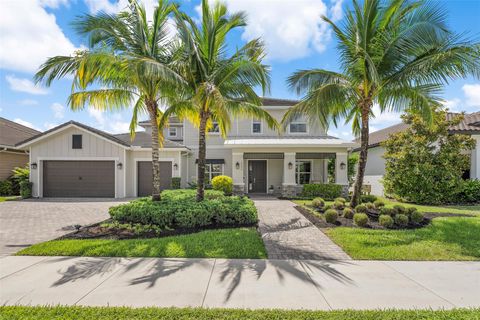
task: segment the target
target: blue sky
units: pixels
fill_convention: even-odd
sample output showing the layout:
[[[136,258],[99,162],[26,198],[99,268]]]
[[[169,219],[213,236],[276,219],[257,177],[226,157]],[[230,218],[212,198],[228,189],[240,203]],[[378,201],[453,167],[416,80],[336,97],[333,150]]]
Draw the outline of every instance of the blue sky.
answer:
[[[86,45],[84,39],[78,37],[69,24],[76,16],[100,11],[117,12],[126,6],[127,0],[1,0],[0,8],[0,116],[35,128],[42,131],[72,119],[106,131],[116,133],[127,131],[131,111],[127,110],[109,115],[92,109],[74,112],[70,111],[66,103],[72,80],[64,79],[47,88],[35,86],[31,79],[39,65],[48,57],[58,55],[67,55]],[[350,0],[227,0],[231,11],[245,10],[249,18],[249,25],[231,36],[231,46],[240,45],[246,40],[261,36],[266,42],[268,51],[267,62],[271,67],[272,84],[269,96],[280,98],[299,98],[286,87],[285,80],[294,70],[314,68],[338,69],[335,43],[328,28],[320,20],[320,15],[326,15],[336,21],[340,21],[347,6],[351,4]],[[480,39],[480,0],[439,0],[448,12],[448,22],[455,32],[466,32],[471,37]],[[446,87],[444,94],[445,104],[453,111],[480,111],[480,81],[470,78],[453,82]],[[376,111],[377,117],[372,120],[371,132],[400,121],[399,114],[393,113],[380,114]],[[194,17],[198,17],[199,0],[179,1],[183,10]],[[350,124],[331,128],[328,132],[345,139],[352,139]],[[152,11],[154,0],[143,0],[148,12]]]

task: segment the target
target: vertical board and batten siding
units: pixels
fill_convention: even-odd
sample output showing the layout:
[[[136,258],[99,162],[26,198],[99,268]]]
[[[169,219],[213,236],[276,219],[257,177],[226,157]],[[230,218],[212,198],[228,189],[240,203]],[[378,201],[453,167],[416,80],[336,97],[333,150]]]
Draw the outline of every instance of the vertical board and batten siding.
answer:
[[[37,162],[37,169],[31,171],[31,175],[30,179],[33,184],[33,197],[43,196],[43,161],[48,160],[106,160],[120,162],[124,164],[121,170],[115,167],[116,185],[115,183],[116,194],[118,198],[124,197],[125,176],[124,172],[125,168],[125,149],[119,145],[97,136],[87,131],[74,127],[56,133],[37,142],[31,146],[31,162]],[[72,134],[82,134],[82,149],[72,149]]]
[[[23,153],[10,152],[0,152],[0,180],[4,180],[11,176],[12,176],[12,170],[16,167],[24,167],[28,164],[29,160],[29,156],[27,154]]]

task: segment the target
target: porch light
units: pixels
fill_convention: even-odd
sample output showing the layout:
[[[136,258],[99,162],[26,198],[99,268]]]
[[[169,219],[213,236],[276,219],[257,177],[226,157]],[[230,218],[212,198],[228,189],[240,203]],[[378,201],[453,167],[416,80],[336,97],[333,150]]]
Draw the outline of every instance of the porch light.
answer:
[[[343,170],[346,168],[346,164],[343,162],[341,162],[340,165],[340,169]]]
[[[240,169],[240,163],[237,161],[235,165],[235,167],[237,170]]]
[[[293,166],[292,162],[289,162],[288,164],[288,168],[291,169],[293,168]]]
[[[120,161],[117,165],[117,169],[121,170],[123,166],[123,165]]]
[[[36,168],[37,170],[37,163],[35,162],[31,164],[31,168],[35,170]]]
[[[175,171],[178,170],[178,164],[176,163],[174,163],[173,167]]]

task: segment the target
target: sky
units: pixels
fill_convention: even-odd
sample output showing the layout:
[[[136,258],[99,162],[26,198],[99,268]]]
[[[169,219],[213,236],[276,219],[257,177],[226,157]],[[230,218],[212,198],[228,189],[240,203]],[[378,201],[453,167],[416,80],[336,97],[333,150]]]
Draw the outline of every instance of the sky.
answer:
[[[71,54],[76,50],[86,48],[86,40],[78,36],[71,27],[71,22],[77,17],[84,14],[93,14],[103,11],[110,13],[118,12],[126,7],[128,0],[0,0],[0,116],[39,130],[43,131],[70,120],[75,120],[111,133],[128,132],[131,109],[115,113],[103,113],[92,108],[74,112],[68,109],[67,99],[71,90],[71,79],[66,78],[55,82],[48,88],[33,84],[33,76],[38,68],[48,57]],[[233,48],[254,38],[263,37],[267,47],[266,63],[271,66],[271,89],[267,96],[278,98],[299,99],[296,95],[287,88],[286,79],[295,71],[301,69],[322,68],[337,71],[339,67],[335,45],[331,31],[320,18],[323,14],[339,23],[352,0],[226,0],[230,12],[245,11],[248,18],[248,25],[232,34],[228,42]],[[448,24],[454,32],[466,33],[469,38],[480,39],[480,0],[437,0],[448,10]],[[469,78],[454,81],[446,86],[443,95],[447,107],[452,111],[458,112],[462,111],[469,112],[480,111],[480,83],[478,79]],[[399,122],[400,115],[393,112],[381,113],[375,108],[375,117],[371,122],[370,130],[375,131]],[[199,0],[177,1],[186,13],[195,18],[199,19]],[[353,138],[350,124],[342,124],[337,127],[331,126],[328,133],[349,140]],[[152,14],[155,0],[142,0],[148,13]]]

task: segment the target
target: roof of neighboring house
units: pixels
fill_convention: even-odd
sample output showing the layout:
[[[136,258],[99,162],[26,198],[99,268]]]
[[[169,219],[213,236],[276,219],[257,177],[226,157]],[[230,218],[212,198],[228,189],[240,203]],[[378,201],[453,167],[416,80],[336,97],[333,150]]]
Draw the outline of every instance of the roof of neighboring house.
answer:
[[[151,148],[151,134],[144,132],[136,132],[133,142],[129,133],[119,134],[113,135],[117,138],[131,145],[131,146],[135,146],[145,148]],[[185,146],[179,143],[166,139],[164,139],[162,148],[185,148]]]
[[[13,147],[19,142],[39,134],[40,132],[31,128],[25,126],[4,118],[0,116],[0,146],[5,147]]]
[[[458,125],[450,127],[449,131],[453,133],[460,133],[471,134],[476,133],[480,134],[480,112],[473,112],[475,113],[465,114],[463,119]],[[388,139],[390,135],[400,132],[405,131],[409,126],[402,122],[386,128],[370,133],[369,138],[369,148],[377,147],[382,142]],[[446,115],[447,120],[451,120],[455,116],[460,115],[457,113],[451,113],[451,112]],[[360,138],[354,140],[355,142],[360,143]],[[355,152],[358,148],[354,150]]]

